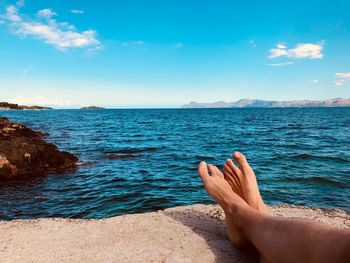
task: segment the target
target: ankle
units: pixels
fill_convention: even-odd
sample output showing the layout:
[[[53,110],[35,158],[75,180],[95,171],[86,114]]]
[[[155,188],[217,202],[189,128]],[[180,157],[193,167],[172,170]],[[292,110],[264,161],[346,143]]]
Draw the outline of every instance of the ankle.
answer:
[[[226,220],[228,231],[228,235],[229,239],[234,247],[237,248],[242,249],[249,246],[249,242],[245,232],[245,228],[247,227],[244,222],[246,220],[246,216],[252,208],[251,208],[245,203],[241,204],[233,203],[229,205],[224,209]]]
[[[247,212],[252,209],[250,206],[249,206],[244,202],[231,202],[230,204],[229,202],[224,210],[226,217],[228,217],[234,221],[236,226],[240,228],[241,224],[245,219]]]
[[[267,217],[269,217],[267,212],[265,211],[258,210],[254,209],[249,206],[247,207],[242,207],[236,211],[236,215],[235,219],[237,228],[238,228],[247,241],[253,243],[253,239],[252,237],[257,230],[257,226],[263,226],[265,221]]]

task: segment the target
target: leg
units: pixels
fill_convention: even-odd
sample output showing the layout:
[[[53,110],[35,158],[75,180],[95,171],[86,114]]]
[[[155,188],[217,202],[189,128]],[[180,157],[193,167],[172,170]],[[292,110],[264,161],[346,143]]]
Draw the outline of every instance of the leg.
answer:
[[[214,166],[207,166],[203,161],[199,166],[198,172],[203,181],[206,190],[223,209],[225,213],[229,239],[235,247],[241,248],[249,245],[253,245],[259,253],[262,260],[269,262],[350,262],[350,231],[335,229],[323,224],[294,219],[288,220],[270,216],[263,212],[251,207],[237,194],[232,189],[229,183],[225,180],[224,175]],[[209,176],[208,167],[210,172]]]
[[[250,216],[248,211],[247,214],[243,216],[242,225],[244,235],[253,245],[259,253],[262,261],[271,262],[316,262],[320,263],[325,262],[350,262],[350,231],[331,227],[325,224],[299,219],[284,219],[270,216],[255,210]]]

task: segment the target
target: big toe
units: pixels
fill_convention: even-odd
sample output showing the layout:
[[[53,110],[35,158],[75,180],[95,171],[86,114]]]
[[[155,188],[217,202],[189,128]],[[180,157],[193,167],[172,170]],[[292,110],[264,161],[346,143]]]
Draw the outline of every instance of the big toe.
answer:
[[[198,173],[202,180],[205,182],[208,177],[209,177],[208,167],[206,163],[202,161],[198,166]]]

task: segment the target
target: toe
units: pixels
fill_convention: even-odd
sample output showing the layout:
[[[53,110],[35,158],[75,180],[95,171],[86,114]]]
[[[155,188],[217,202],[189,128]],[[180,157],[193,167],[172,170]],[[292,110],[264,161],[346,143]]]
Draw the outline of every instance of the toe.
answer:
[[[200,162],[199,166],[198,167],[198,173],[199,175],[203,181],[204,182],[206,182],[209,177],[208,167],[206,163],[204,162]]]
[[[239,169],[234,163],[231,159],[227,159],[226,163],[230,170],[237,175],[241,174],[240,173],[240,170]]]
[[[238,187],[239,185],[239,179],[236,173],[234,173],[230,167],[226,164],[224,166],[225,168],[224,173],[227,180],[233,181],[236,186]]]
[[[236,191],[238,186],[236,181],[234,177],[226,170],[224,170],[224,177],[226,181],[228,181],[231,186],[231,189],[232,187],[234,191]]]
[[[247,161],[245,156],[242,153],[238,152],[234,152],[233,156],[236,162],[237,162],[241,169],[244,169],[249,167],[249,165]]]
[[[210,176],[215,176],[215,173],[214,166],[210,164],[208,164],[208,168]]]
[[[219,176],[220,178],[221,173],[220,171],[216,166],[209,164],[208,167],[209,171],[211,176]]]
[[[215,166],[214,167],[215,172],[220,178],[224,178],[224,176],[222,172],[221,173],[220,169]]]
[[[236,175],[235,174],[226,162],[224,165],[224,172],[228,173],[230,176]]]

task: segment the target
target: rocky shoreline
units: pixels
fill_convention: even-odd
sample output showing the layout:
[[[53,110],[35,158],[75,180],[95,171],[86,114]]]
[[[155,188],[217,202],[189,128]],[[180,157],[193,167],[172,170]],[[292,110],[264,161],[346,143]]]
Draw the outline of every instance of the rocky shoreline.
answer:
[[[8,118],[0,117],[0,179],[24,176],[36,176],[47,173],[54,172],[63,172],[75,168],[78,158],[71,154],[66,152],[59,151],[55,145],[48,143],[43,140],[43,138],[49,135],[47,134],[31,130],[24,125],[9,121]]]
[[[4,102],[0,102],[0,110],[47,110],[52,109],[51,107],[39,106],[30,106],[20,105],[12,103]]]
[[[218,205],[192,205],[191,206],[177,207],[150,213],[126,215],[103,219],[47,219],[0,221],[0,257],[3,262],[108,262],[240,262],[254,262],[252,259],[232,247],[227,238],[223,212]],[[327,210],[297,206],[284,205],[280,206],[270,206],[269,211],[272,215],[288,218],[303,218],[315,221],[320,221],[341,228],[350,228],[350,217],[346,212],[337,209]]]

